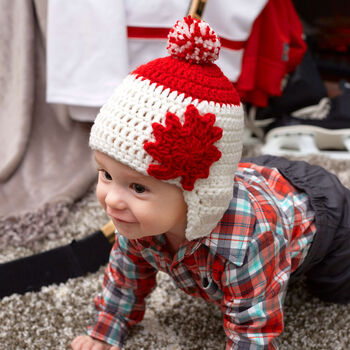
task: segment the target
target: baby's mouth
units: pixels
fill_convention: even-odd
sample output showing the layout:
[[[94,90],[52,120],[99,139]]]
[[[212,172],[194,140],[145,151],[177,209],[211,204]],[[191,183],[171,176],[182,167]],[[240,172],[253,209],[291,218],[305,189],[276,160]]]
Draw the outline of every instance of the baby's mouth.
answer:
[[[137,223],[134,221],[126,220],[121,218],[110,215],[110,217],[116,221],[116,222],[130,224]]]
[[[115,222],[128,224],[132,224],[136,223],[136,220],[134,219],[128,218],[123,216],[118,213],[114,212],[109,208],[107,208],[106,211],[110,218],[114,220]]]

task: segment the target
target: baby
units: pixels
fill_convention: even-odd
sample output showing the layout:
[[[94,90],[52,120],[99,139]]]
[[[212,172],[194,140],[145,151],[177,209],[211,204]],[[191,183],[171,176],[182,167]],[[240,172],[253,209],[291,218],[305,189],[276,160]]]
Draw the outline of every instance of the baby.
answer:
[[[168,49],[170,56],[157,59],[139,67],[126,78],[102,108],[91,131],[90,145],[94,151],[99,174],[96,196],[116,227],[116,239],[106,271],[101,294],[95,300],[97,314],[96,321],[88,330],[88,335],[76,337],[71,344],[73,350],[100,349],[120,350],[131,327],[142,320],[145,310],[145,298],[155,288],[157,271],[162,271],[170,275],[176,285],[190,295],[221,306],[224,320],[223,325],[227,336],[226,349],[278,349],[276,337],[283,331],[283,303],[289,281],[305,273],[311,291],[324,300],[346,303],[350,301],[350,191],[343,187],[335,177],[319,167],[311,166],[303,162],[291,162],[283,158],[265,156],[240,162],[244,122],[241,102],[233,86],[214,62],[219,53],[220,43],[215,33],[205,22],[187,16],[170,30]]]

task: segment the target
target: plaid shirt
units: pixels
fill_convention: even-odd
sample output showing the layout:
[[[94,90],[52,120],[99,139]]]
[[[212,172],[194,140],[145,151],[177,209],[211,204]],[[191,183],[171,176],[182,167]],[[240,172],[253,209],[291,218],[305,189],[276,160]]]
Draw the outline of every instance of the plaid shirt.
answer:
[[[93,337],[121,347],[130,327],[142,320],[145,309],[144,299],[156,286],[156,272],[160,270],[170,275],[177,286],[187,293],[219,305],[222,309],[224,320],[224,329],[227,336],[226,349],[252,350],[257,349],[278,349],[275,339],[283,330],[283,303],[290,274],[300,266],[308,251],[315,233],[314,214],[306,194],[299,192],[274,169],[267,168],[248,163],[240,163],[235,179],[233,197],[228,209],[215,229],[205,237],[185,242],[174,257],[168,252],[165,239],[163,235],[149,237],[137,240],[129,240],[118,234],[106,271],[102,293],[94,300],[98,313],[95,325],[89,328],[88,333]]]

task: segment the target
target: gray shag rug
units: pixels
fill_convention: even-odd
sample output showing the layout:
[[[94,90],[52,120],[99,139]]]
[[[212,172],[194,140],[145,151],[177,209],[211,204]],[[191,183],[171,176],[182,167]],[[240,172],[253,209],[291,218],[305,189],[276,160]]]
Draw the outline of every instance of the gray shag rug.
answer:
[[[70,349],[70,342],[77,335],[84,333],[85,328],[94,317],[93,298],[100,289],[105,267],[101,267],[99,271],[90,275],[70,280],[62,284],[45,287],[39,292],[30,292],[23,295],[15,294],[0,300],[0,349],[9,350],[21,350]],[[148,308],[142,323],[135,327],[128,339],[124,349],[153,350],[183,350],[224,349],[225,337],[222,327],[222,321],[220,309],[201,300],[190,297],[174,287],[166,274],[158,273],[158,286],[148,300]],[[285,327],[280,339],[280,348],[284,350],[306,349],[329,350],[350,350],[350,306],[323,303],[307,293],[302,281],[290,287],[285,304]],[[33,244],[24,245],[16,244],[16,239],[0,251],[0,263],[70,243],[72,239],[80,239],[97,230],[108,220],[99,205],[92,189],[82,200],[69,206],[66,221],[60,225],[60,231],[56,236],[53,232],[41,238]],[[350,189],[350,161],[339,161],[320,156],[309,156],[304,158],[311,163],[321,165],[339,176],[342,182]],[[258,151],[254,148],[247,151],[245,155],[252,155]],[[58,206],[58,211],[62,212],[62,206]]]

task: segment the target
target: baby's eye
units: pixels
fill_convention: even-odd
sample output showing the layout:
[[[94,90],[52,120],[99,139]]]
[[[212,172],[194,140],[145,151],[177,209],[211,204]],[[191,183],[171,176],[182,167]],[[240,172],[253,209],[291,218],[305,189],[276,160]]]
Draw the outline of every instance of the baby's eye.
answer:
[[[131,185],[132,189],[137,193],[140,194],[145,192],[146,190],[146,188],[142,185],[134,183],[132,184]]]
[[[103,176],[106,180],[111,181],[112,179],[111,175],[106,171],[101,169],[100,171],[102,172]]]

